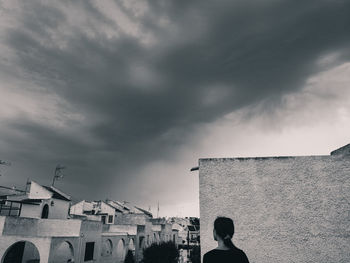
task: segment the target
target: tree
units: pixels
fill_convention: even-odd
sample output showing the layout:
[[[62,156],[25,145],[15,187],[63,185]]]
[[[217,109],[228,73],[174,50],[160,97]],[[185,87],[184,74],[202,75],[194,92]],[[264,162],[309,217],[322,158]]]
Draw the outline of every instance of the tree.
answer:
[[[201,262],[200,258],[201,258],[200,246],[193,246],[193,247],[190,254],[190,259],[192,263],[199,263]]]
[[[129,249],[125,258],[124,263],[135,263],[135,259],[132,251],[130,250]]]
[[[177,262],[179,255],[178,249],[174,243],[169,241],[170,242],[165,242],[158,244],[155,243],[150,246],[143,251],[143,263],[177,263]]]

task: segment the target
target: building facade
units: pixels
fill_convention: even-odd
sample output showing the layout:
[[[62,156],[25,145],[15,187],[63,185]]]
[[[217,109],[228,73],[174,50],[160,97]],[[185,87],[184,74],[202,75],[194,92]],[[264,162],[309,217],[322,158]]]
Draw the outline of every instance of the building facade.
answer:
[[[117,201],[82,201],[70,206],[70,197],[57,188],[42,186],[35,182],[28,182],[26,191],[21,191],[16,194],[1,197],[0,204],[0,263],[36,263],[40,262],[44,263],[91,262],[122,263],[129,249],[134,254],[137,263],[142,260],[143,249],[154,243],[171,240],[172,232],[171,224],[163,220],[157,222],[148,211],[138,207],[124,204]]]

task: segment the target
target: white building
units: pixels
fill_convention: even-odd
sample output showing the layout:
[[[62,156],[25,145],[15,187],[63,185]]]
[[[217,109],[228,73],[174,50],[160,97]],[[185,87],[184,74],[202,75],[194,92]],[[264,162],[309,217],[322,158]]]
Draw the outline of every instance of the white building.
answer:
[[[58,189],[52,186],[43,186],[33,181],[27,183],[27,189],[22,193],[6,196],[0,203],[0,215],[20,216],[21,217],[51,219],[67,219],[71,198],[70,196],[64,193]]]
[[[104,225],[105,224],[114,224],[115,214],[115,209],[104,201],[93,201],[91,202],[83,200],[83,201],[77,203],[71,206],[70,210],[70,214],[71,216],[86,217],[87,220],[102,221]]]

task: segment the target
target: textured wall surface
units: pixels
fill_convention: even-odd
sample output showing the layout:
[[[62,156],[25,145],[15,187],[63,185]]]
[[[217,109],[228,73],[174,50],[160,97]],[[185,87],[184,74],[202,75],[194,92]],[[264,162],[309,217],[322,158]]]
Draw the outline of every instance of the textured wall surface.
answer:
[[[234,219],[236,231],[233,241],[237,246],[244,250],[252,263],[288,262],[310,262],[327,263],[334,262],[341,263],[350,262],[350,157],[320,156],[309,157],[288,157],[213,159],[200,159],[199,165],[201,236],[202,255],[209,250],[217,246],[212,237],[213,222],[217,216],[227,216]]]
[[[27,218],[17,217],[5,217],[5,222],[2,234],[7,235],[42,237],[63,236],[75,236],[79,237],[80,233],[81,221],[80,220],[76,220],[44,219]]]

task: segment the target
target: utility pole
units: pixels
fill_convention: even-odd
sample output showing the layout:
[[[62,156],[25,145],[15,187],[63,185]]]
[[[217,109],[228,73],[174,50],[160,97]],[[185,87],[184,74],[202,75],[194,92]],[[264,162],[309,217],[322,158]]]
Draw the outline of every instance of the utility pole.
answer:
[[[189,251],[189,240],[190,242],[189,230],[187,226],[187,258],[190,258]]]
[[[159,202],[158,200],[157,209],[157,218],[159,218]]]

